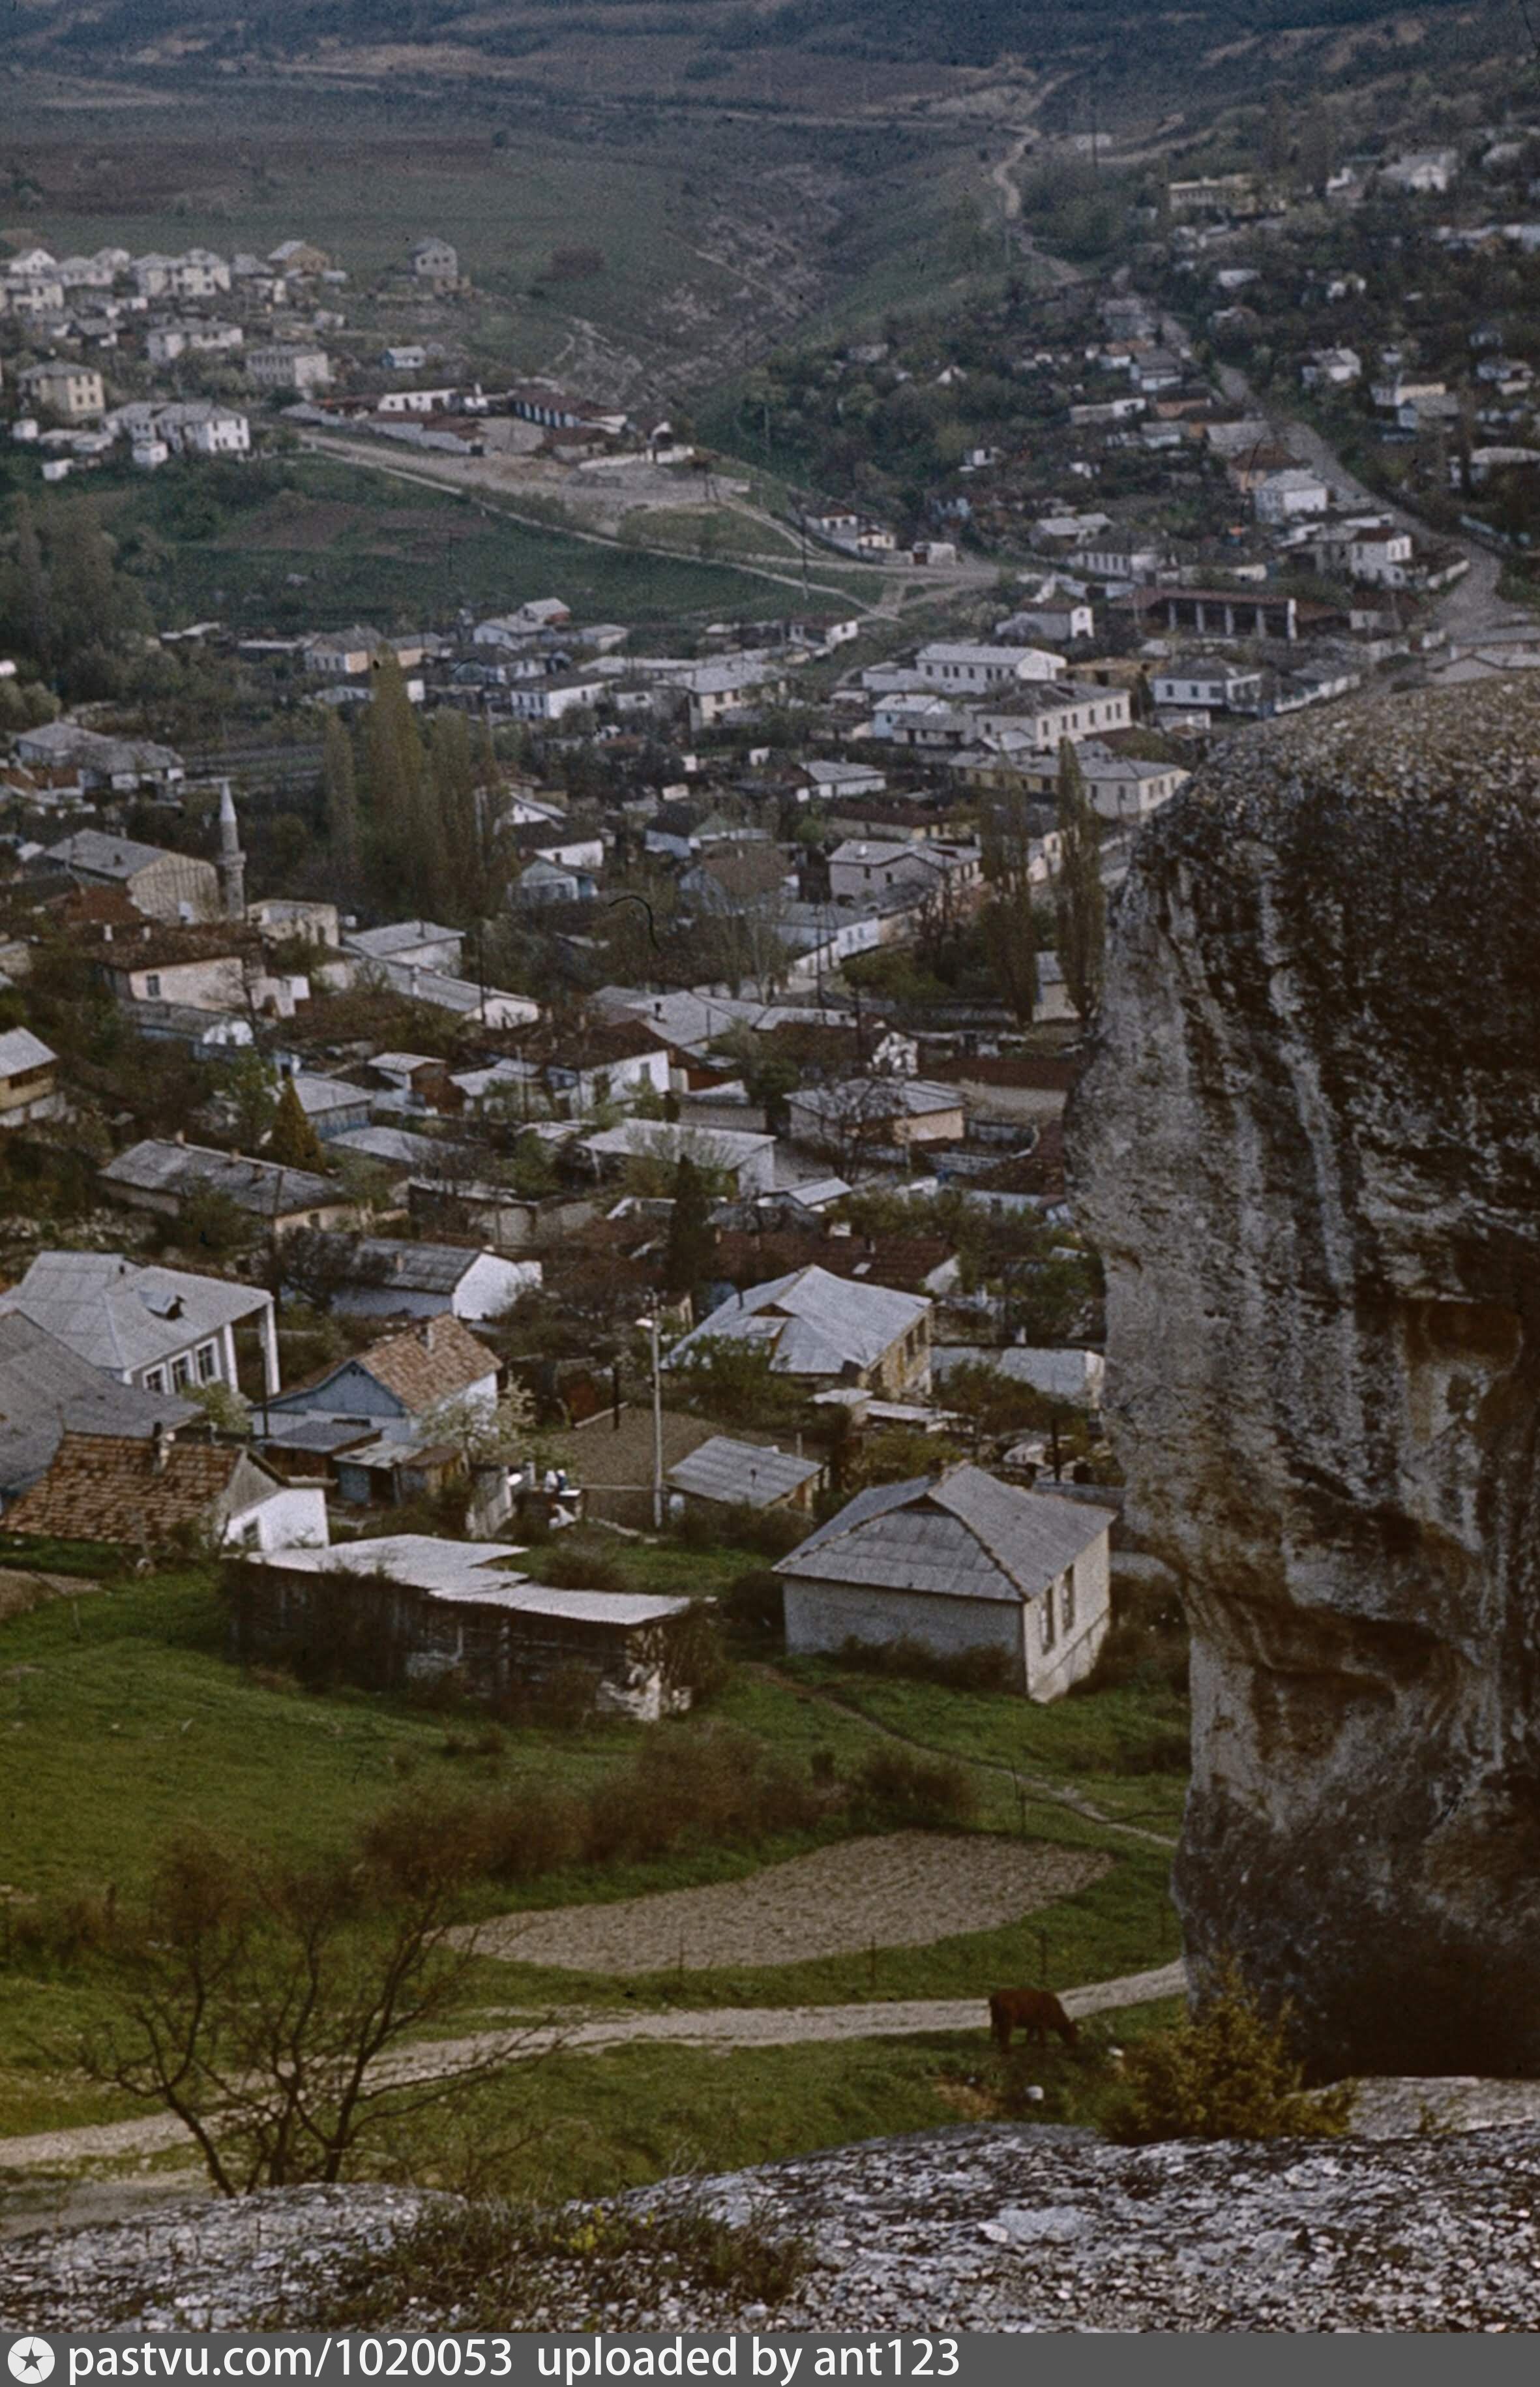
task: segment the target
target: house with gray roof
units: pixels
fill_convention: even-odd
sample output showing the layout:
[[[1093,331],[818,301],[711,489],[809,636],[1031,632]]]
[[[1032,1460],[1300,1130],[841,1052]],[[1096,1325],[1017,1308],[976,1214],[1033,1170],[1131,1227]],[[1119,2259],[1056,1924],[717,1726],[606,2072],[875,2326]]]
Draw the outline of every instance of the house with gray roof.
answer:
[[[970,1464],[940,1474],[866,1489],[776,1566],[783,1582],[788,1648],[794,1652],[835,1652],[850,1642],[882,1647],[908,1639],[944,1658],[982,1650],[996,1652],[1008,1685],[1037,1702],[1056,1699],[1092,1670],[1110,1622],[1110,1538],[1113,1512],[1059,1497],[1021,1490]]]
[[[752,1287],[722,1305],[671,1349],[664,1363],[670,1370],[681,1370],[708,1358],[713,1344],[726,1341],[762,1350],[771,1373],[805,1380],[811,1388],[844,1385],[871,1390],[890,1399],[906,1399],[929,1392],[931,1304],[929,1298],[835,1275],[814,1264]]]
[[[175,1396],[147,1392],[92,1364],[19,1309],[0,1312],[0,1500],[9,1504],[46,1473],[66,1432],[149,1439],[158,1426],[169,1429],[197,1421],[200,1413],[192,1402]]]
[[[234,1328],[250,1320],[259,1329],[267,1391],[277,1391],[279,1371],[272,1295],[259,1287],[158,1266],[141,1266],[116,1253],[52,1251],[37,1255],[20,1282],[0,1295],[0,1324],[14,1315],[27,1320],[103,1375],[156,1396],[217,1382],[237,1385]],[[126,1431],[116,1424],[99,1431]]]
[[[824,1462],[770,1446],[761,1446],[721,1435],[711,1436],[666,1472],[667,1486],[688,1502],[698,1502],[708,1508],[747,1508],[761,1510],[778,1506],[810,1510],[814,1494],[825,1473]]]
[[[221,916],[222,907],[218,873],[212,862],[92,828],[82,828],[47,849],[45,857],[82,886],[118,888],[148,918],[168,923],[215,921]]]
[[[284,1248],[289,1266],[302,1265],[306,1287],[318,1287],[328,1307],[348,1315],[430,1319],[447,1313],[465,1321],[485,1321],[498,1318],[524,1293],[540,1286],[544,1271],[539,1260],[514,1260],[489,1249],[379,1237],[309,1233]]]
[[[0,1129],[16,1127],[60,1115],[65,1106],[57,1088],[57,1055],[27,1028],[19,1027],[0,1034]]]
[[[214,1149],[155,1139],[143,1139],[103,1166],[97,1175],[110,1196],[166,1217],[177,1217],[191,1195],[216,1193],[277,1234],[297,1227],[350,1226],[354,1221],[355,1206],[333,1180],[309,1171]]]

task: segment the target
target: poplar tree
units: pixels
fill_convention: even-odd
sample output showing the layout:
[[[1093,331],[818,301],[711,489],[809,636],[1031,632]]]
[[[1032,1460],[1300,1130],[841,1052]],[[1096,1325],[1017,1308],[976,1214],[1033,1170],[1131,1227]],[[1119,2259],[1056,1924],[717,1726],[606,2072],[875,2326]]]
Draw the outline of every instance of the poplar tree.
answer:
[[[1078,752],[1070,739],[1060,744],[1056,793],[1057,826],[1060,839],[1060,859],[1056,890],[1059,957],[1069,999],[1081,1020],[1089,1019],[1099,1003],[1104,973],[1105,936],[1105,892],[1100,867],[1100,823],[1087,792]]]
[[[424,752],[401,670],[394,655],[387,651],[374,661],[372,700],[365,709],[362,728],[363,788],[370,812],[373,868],[384,899],[393,902],[422,886],[422,856],[415,849],[423,835],[423,801],[426,770]]]
[[[350,888],[358,877],[360,859],[359,820],[353,741],[337,713],[328,714],[323,739],[322,777],[326,823],[332,860],[339,878]]]
[[[1018,780],[1003,802],[992,808],[983,834],[982,868],[991,891],[980,916],[980,935],[997,988],[1021,1027],[1031,1025],[1040,994],[1036,925],[1030,868],[1032,844],[1026,790]]]

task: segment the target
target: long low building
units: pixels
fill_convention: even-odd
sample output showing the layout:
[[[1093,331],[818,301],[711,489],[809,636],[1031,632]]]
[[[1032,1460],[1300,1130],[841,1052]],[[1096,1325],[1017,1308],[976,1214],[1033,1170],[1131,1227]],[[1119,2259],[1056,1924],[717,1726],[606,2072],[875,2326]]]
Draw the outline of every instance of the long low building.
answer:
[[[455,1542],[406,1534],[324,1548],[296,1547],[229,1561],[223,1578],[231,1610],[231,1652],[240,1662],[288,1664],[304,1678],[332,1677],[385,1692],[459,1676],[473,1697],[494,1701],[535,1693],[576,1672],[589,1676],[596,1708],[648,1723],[688,1708],[689,1599],[542,1586],[509,1564],[524,1554],[516,1545]]]

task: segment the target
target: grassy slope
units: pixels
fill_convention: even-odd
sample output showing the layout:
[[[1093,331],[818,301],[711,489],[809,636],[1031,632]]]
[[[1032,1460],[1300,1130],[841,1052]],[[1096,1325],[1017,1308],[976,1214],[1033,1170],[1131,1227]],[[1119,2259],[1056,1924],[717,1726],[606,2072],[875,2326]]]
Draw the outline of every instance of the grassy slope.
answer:
[[[515,1787],[521,1779],[583,1787],[632,1756],[640,1736],[624,1725],[577,1735],[510,1729],[499,1758],[450,1755],[445,1718],[362,1694],[319,1698],[262,1686],[226,1662],[220,1598],[206,1572],[194,1569],[145,1580],[119,1579],[0,1628],[0,1732],[7,1753],[0,1800],[6,1883],[24,1899],[134,1890],[162,1841],[191,1824],[299,1856],[338,1847],[372,1813],[398,1798]],[[1166,1888],[1167,1855],[1043,1800],[1018,1806],[1008,1776],[980,1768],[981,1827],[1111,1850],[1115,1867],[1091,1888],[1025,1922],[924,1947],[779,1966],[614,1979],[486,1961],[478,1970],[468,2020],[576,2002],[599,2006],[812,2004],[902,1996],[974,1996],[993,1978],[1035,1976],[1042,1958],[1059,1983],[1101,1977],[1170,1959],[1179,1944]],[[20,2131],[126,2111],[59,2076],[72,2032],[98,2011],[97,1994],[82,1970],[6,1963],[0,1956],[0,2132]],[[877,1744],[869,1722],[769,1667],[741,1667],[713,1716],[759,1737],[799,1770],[821,1749],[850,1773]],[[972,1741],[975,1753],[1014,1750],[1023,1769],[1044,1769],[1043,1713],[1007,1698],[966,1699],[932,1687],[840,1677],[839,1690],[877,1708],[897,1699],[903,1725],[938,1744]],[[488,1892],[487,1911],[628,1895],[739,1876],[811,1844],[806,1836],[755,1851],[707,1848],[612,1872],[546,1877],[518,1897]],[[752,1554],[644,1552],[647,1575],[700,1591],[730,1577]],[[1074,1703],[1091,1759],[1138,1730],[1138,1694]],[[598,2098],[610,2071],[574,2072]],[[904,2115],[909,2075],[900,2063],[894,2093]],[[713,1720],[704,1716],[665,1729],[699,1732]],[[70,1554],[50,1548],[37,1561],[53,1567]],[[644,2067],[655,2058],[639,2050],[623,2060]],[[692,2060],[658,2052],[662,2065]]]
[[[276,504],[222,517],[201,536],[195,509],[184,511],[196,468],[170,468],[151,479],[124,468],[75,480],[36,503],[54,519],[89,508],[135,559],[157,617],[170,625],[214,615],[242,629],[342,626],[360,618],[386,629],[449,619],[462,603],[479,611],[509,609],[530,598],[560,592],[582,619],[623,619],[643,626],[699,618],[777,615],[796,604],[797,591],[782,583],[736,572],[730,564],[657,557],[514,521],[493,506],[472,506],[453,494],[333,461],[300,457],[284,461],[296,488]],[[28,469],[0,457],[0,486],[29,486]]]

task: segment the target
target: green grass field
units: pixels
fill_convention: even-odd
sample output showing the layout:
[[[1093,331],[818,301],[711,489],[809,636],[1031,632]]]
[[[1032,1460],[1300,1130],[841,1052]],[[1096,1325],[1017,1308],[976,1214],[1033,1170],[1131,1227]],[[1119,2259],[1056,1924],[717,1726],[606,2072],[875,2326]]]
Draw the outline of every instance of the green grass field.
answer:
[[[0,1912],[0,2135],[131,2113],[69,2075],[71,2037],[103,2010],[90,1964],[39,1955],[9,1934],[34,1904],[135,1895],[165,1844],[195,1825],[231,1846],[264,1848],[300,1861],[340,1850],[372,1816],[398,1802],[593,1787],[651,1742],[646,1728],[616,1724],[568,1731],[509,1725],[489,1753],[453,1717],[361,1692],[317,1696],[236,1670],[227,1660],[221,1598],[210,1572],[196,1567],[143,1579],[108,1572],[108,1554],[45,1547],[31,1554],[40,1567],[90,1569],[81,1592],[0,1624],[0,1831],[6,1890]],[[690,1737],[731,1724],[805,1778],[816,1759],[848,1779],[887,1738],[877,1723],[972,1762],[980,1800],[977,1828],[1107,1851],[1115,1863],[1098,1881],[1019,1922],[933,1943],[783,1964],[611,1977],[484,1958],[470,1981],[463,2027],[576,2005],[594,2009],[810,2005],[905,1997],[974,1997],[993,1979],[1044,1977],[1067,1986],[1170,1961],[1180,1944],[1167,1889],[1168,1851],[1015,1783],[1006,1768],[1056,1780],[1112,1815],[1127,1806],[1172,1817],[1172,1777],[1125,1770],[1172,1721],[1170,1695],[1127,1689],[1036,1710],[1020,1701],[814,1669],[743,1662],[711,1710],[657,1729]],[[852,1827],[839,1819],[755,1848],[686,1844],[653,1861],[544,1875],[515,1890],[487,1887],[477,1906],[489,1914],[737,1878]],[[566,2069],[602,2176],[635,2176],[611,2135],[614,2066],[637,2065],[657,2091],[644,2111],[647,2159],[667,2168],[670,2100],[697,2060],[682,2051],[641,2050]],[[627,1545],[627,1579],[661,1588],[718,1590],[754,1553]],[[871,2076],[885,2128],[919,2127],[927,2094],[911,2052],[883,2051]],[[839,2093],[865,2111],[859,2065]],[[703,2078],[727,2081],[722,2057],[700,2058]],[[851,2052],[827,2049],[820,2062],[854,2063]],[[767,2086],[762,2115],[781,2110]]]
[[[338,627],[360,620],[387,630],[451,622],[461,605],[478,612],[506,610],[534,597],[560,593],[581,620],[617,619],[646,627],[782,614],[798,601],[795,588],[718,562],[650,555],[625,544],[598,543],[514,519],[496,505],[328,458],[295,456],[253,468],[276,493],[265,502],[234,507],[221,502],[195,467],[170,467],[153,479],[122,467],[83,477],[40,500],[24,465],[0,459],[0,490],[27,488],[41,514],[68,523],[77,510],[89,510],[106,524],[142,583],[157,619],[169,627],[212,616],[242,630]],[[875,576],[857,575],[840,582],[853,595]]]

